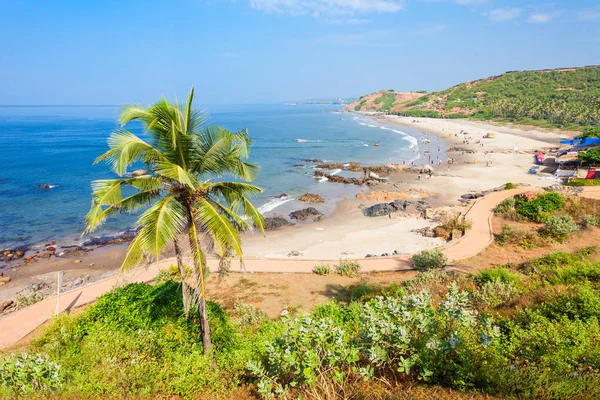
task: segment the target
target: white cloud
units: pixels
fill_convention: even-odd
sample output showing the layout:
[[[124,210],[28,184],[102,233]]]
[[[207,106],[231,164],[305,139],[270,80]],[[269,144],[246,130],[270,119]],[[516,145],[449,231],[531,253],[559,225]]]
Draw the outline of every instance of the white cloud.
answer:
[[[554,11],[550,12],[534,13],[529,17],[528,22],[533,23],[541,24],[544,23],[548,23],[562,14],[562,11]]]
[[[498,8],[492,10],[485,14],[489,16],[490,19],[496,22],[505,22],[513,20],[519,17],[523,14],[524,10],[521,8],[514,8],[506,9]]]
[[[357,13],[367,13],[371,12],[388,13],[394,13],[400,11],[404,3],[400,0],[250,0],[250,5],[255,9],[270,13],[274,13],[298,15],[303,15],[308,14],[316,16],[323,15],[351,15]]]
[[[414,36],[433,36],[440,33],[444,32],[447,30],[447,26],[443,25],[437,25],[433,26],[429,26],[422,29],[411,31],[410,34]]]

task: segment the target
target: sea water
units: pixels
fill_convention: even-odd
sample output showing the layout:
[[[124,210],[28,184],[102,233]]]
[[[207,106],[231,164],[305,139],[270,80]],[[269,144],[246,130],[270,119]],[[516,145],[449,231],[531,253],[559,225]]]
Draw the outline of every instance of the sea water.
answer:
[[[89,106],[82,107],[64,106],[36,106],[32,107],[0,107],[0,249],[26,244],[40,244],[51,240],[74,242],[85,228],[85,217],[91,202],[90,181],[116,177],[105,164],[93,165],[94,159],[108,149],[106,139],[117,126],[118,106]],[[330,162],[357,162],[365,164],[409,163],[418,156],[420,133],[413,130],[388,127],[362,116],[339,112],[339,107],[331,106],[241,105],[237,106],[207,106],[208,123],[221,125],[232,131],[246,128],[254,141],[250,160],[260,165],[261,171],[254,183],[265,190],[252,201],[265,215],[284,214],[307,205],[298,203],[297,198],[306,192],[319,193],[329,201],[316,207],[326,213],[331,212],[337,200],[354,196],[360,189],[356,186],[331,183],[314,177],[314,165],[302,159],[318,159]],[[137,216],[125,214],[111,219],[99,229],[98,234],[114,233],[134,225]],[[132,123],[126,128],[145,138],[140,123]],[[51,188],[40,188],[40,184],[50,184]],[[344,171],[327,171],[331,173],[348,174]],[[300,144],[296,139],[306,139]]]

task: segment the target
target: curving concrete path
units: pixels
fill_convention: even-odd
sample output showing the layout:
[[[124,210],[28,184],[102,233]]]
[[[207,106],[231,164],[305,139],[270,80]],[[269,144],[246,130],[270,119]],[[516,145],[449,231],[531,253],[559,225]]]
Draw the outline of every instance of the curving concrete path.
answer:
[[[96,298],[118,286],[136,282],[147,282],[153,279],[161,269],[167,268],[176,262],[172,257],[153,264],[146,268],[97,281],[86,286],[62,293],[58,303],[56,296],[50,296],[40,302],[12,313],[0,318],[0,349],[12,346],[50,318],[58,311],[63,312],[93,302]],[[521,188],[507,191],[495,192],[477,200],[465,215],[473,222],[472,228],[460,239],[442,250],[451,262],[471,257],[485,249],[493,240],[491,221],[494,207],[504,199],[523,192],[534,190],[533,188]],[[253,259],[245,259],[246,272],[255,273],[312,273],[312,268],[318,263],[331,263],[331,261],[282,259]],[[369,258],[361,260],[362,272],[377,272],[411,270],[411,254],[402,256],[383,258]],[[217,260],[209,260],[210,271],[217,271]]]

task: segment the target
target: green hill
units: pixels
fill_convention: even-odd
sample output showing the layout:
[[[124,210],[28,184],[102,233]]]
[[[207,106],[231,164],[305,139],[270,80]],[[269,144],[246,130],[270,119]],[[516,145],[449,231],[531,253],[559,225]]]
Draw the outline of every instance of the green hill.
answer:
[[[373,101],[368,104],[357,102],[350,105],[348,109],[358,111],[387,111],[394,114],[417,117],[472,118],[500,120],[543,126],[569,128],[576,129],[600,124],[600,66],[583,67],[530,71],[512,71],[496,76],[460,84],[440,92],[430,93],[412,100],[396,103],[386,109],[378,107],[382,102]],[[368,96],[377,98],[385,95],[382,91]]]

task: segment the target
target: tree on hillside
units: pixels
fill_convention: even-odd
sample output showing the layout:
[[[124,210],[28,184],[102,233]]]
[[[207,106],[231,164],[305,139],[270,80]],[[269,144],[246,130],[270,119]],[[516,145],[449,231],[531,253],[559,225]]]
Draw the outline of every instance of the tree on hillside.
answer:
[[[580,159],[583,164],[600,164],[600,147],[597,147],[590,149],[585,152],[581,152],[578,154],[578,158]]]
[[[600,138],[600,128],[588,128],[584,130],[584,132],[577,138],[581,138],[581,139],[589,137],[592,138]]]
[[[150,139],[145,141],[124,128],[116,129],[107,140],[110,150],[96,159],[95,163],[105,161],[120,178],[93,181],[92,207],[86,217],[88,225],[85,233],[95,230],[112,214],[123,212],[134,212],[149,205],[136,222],[141,228],[131,243],[121,267],[122,272],[153,260],[157,260],[167,245],[174,244],[179,270],[182,276],[182,287],[186,317],[189,317],[190,306],[197,306],[201,322],[204,351],[209,352],[211,343],[206,304],[205,278],[207,271],[206,257],[208,251],[214,251],[223,262],[232,254],[236,254],[243,262],[240,232],[249,229],[251,220],[263,233],[263,218],[247,198],[263,190],[247,183],[256,177],[259,167],[247,161],[251,142],[246,130],[233,133],[221,127],[205,126],[205,116],[192,109],[193,87],[185,104],[171,104],[165,98],[149,107],[127,106],[121,111],[120,122],[122,127],[137,119],[143,124]],[[183,256],[183,238],[187,238],[193,261],[191,288],[187,284]],[[136,162],[143,162],[150,173],[144,176],[126,177],[127,167]],[[224,177],[231,177],[245,182],[216,180]]]

